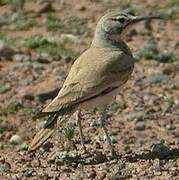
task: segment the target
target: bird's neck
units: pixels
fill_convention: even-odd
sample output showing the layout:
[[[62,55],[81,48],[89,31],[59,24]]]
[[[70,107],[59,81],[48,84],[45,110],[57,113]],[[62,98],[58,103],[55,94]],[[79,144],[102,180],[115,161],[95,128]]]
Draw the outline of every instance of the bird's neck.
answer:
[[[132,55],[132,54],[129,48],[122,38],[119,36],[110,36],[109,34],[102,32],[96,32],[94,36],[94,38],[91,45],[93,47],[103,48],[107,48],[120,49],[118,50],[122,51],[127,54]]]

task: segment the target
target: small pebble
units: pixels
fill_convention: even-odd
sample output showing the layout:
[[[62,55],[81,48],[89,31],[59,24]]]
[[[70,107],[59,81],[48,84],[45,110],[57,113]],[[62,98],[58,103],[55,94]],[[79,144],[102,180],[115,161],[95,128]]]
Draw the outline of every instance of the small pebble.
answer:
[[[162,174],[161,171],[154,171],[154,175],[156,176],[160,176]]]
[[[32,170],[27,170],[22,174],[26,177],[31,177],[34,171]]]
[[[145,123],[141,122],[137,122],[134,128],[134,130],[138,131],[142,131],[145,130],[146,126]]]
[[[171,124],[167,124],[166,127],[166,129],[171,131],[176,129],[175,126],[174,126]]]

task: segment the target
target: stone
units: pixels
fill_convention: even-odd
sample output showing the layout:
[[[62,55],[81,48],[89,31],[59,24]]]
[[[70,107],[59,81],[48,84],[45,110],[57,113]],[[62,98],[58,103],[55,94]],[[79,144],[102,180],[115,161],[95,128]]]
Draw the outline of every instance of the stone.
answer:
[[[14,145],[18,144],[21,144],[23,141],[22,137],[18,135],[14,135],[10,138],[9,142],[12,144],[16,144]]]
[[[22,174],[26,177],[31,177],[35,171],[33,170],[28,169]]]
[[[146,126],[144,122],[137,122],[134,128],[134,130],[138,131],[142,131],[145,130]]]
[[[167,130],[171,131],[176,129],[176,127],[175,126],[171,124],[167,124],[166,127]]]

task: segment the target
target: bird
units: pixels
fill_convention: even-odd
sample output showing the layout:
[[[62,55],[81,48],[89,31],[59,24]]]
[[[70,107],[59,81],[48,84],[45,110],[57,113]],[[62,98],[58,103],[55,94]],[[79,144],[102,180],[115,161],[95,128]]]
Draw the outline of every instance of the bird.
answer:
[[[82,147],[86,152],[86,149],[81,121],[82,117],[81,111],[96,108],[100,108],[100,124],[106,137],[112,155],[113,157],[116,153],[109,134],[105,124],[107,117],[107,107],[115,98],[119,93],[121,88],[128,80],[130,78],[134,68],[134,64],[135,60],[130,49],[125,42],[125,36],[132,26],[141,21],[155,19],[162,19],[161,16],[136,16],[130,13],[113,10],[106,13],[100,18],[97,24],[93,39],[90,46],[75,60],[64,83],[57,96],[42,110],[41,115],[44,116],[49,116],[43,128],[36,134],[29,147],[29,151],[34,151],[50,138],[61,123],[61,117],[65,115],[70,115],[70,116],[76,112],[77,123],[79,127],[79,133]]]

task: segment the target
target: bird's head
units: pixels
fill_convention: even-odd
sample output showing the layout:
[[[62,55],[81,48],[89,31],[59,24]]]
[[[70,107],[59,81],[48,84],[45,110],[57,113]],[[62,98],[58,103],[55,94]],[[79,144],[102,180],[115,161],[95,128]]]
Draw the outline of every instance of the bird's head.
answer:
[[[98,23],[96,29],[96,34],[101,35],[103,35],[111,39],[112,40],[118,40],[123,39],[125,34],[129,31],[130,27],[139,22],[144,20],[155,19],[162,19],[162,17],[160,16],[135,16],[129,13],[125,12],[111,11],[113,12],[110,12],[101,17],[101,18]]]

